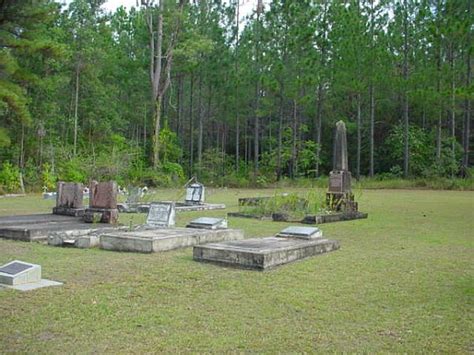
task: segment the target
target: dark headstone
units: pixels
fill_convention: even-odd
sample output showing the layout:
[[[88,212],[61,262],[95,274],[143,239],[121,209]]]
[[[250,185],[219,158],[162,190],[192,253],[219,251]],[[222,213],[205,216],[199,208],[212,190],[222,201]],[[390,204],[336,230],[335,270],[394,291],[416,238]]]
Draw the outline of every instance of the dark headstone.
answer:
[[[90,185],[89,196],[89,207],[84,214],[84,221],[90,223],[96,223],[96,222],[113,224],[117,223],[118,219],[117,199],[118,189],[117,183],[115,181],[103,182],[92,181]]]

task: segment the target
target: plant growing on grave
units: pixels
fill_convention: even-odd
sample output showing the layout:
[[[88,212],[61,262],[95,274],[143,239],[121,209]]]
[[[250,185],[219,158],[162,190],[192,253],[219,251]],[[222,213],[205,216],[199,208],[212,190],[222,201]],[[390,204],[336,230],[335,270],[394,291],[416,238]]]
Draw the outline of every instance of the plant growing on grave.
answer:
[[[44,163],[42,167],[41,177],[42,185],[42,186],[47,188],[48,192],[54,190],[56,186],[57,176],[53,173],[51,165],[48,163]]]
[[[323,193],[318,191],[311,191],[302,195],[295,193],[280,195],[282,194],[276,194],[269,199],[260,201],[257,205],[251,206],[242,206],[240,211],[243,213],[260,217],[269,217],[273,214],[285,214],[292,218],[301,218],[308,214],[316,214],[324,212],[326,208],[325,203],[325,198]]]

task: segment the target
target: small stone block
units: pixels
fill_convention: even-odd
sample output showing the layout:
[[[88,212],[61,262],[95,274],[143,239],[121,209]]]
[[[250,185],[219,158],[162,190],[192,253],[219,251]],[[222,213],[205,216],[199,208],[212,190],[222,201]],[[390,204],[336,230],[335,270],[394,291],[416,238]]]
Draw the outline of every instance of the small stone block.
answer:
[[[11,262],[4,265],[0,268],[0,284],[11,285],[17,285],[29,283],[38,282],[41,280],[41,266],[17,260]]]
[[[319,228],[311,227],[291,226],[286,228],[277,234],[277,237],[292,238],[299,238],[306,239],[321,238],[322,236],[322,232]]]
[[[226,229],[228,225],[227,220],[223,218],[222,218],[201,217],[191,221],[186,227],[190,228],[209,229]]]

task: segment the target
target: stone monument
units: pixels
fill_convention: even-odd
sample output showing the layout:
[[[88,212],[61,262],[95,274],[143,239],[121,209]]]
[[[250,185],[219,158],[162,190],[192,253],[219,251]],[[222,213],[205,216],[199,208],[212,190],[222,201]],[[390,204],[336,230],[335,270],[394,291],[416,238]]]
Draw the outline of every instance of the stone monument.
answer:
[[[64,182],[60,181],[57,184],[56,207],[53,208],[53,214],[72,216],[76,217],[83,215],[85,210],[83,206],[83,184],[81,183]]]
[[[158,203],[151,203],[146,222],[147,227],[160,228],[169,228],[175,225],[175,202],[162,202]]]
[[[90,223],[96,222],[112,224],[117,223],[118,219],[117,199],[118,189],[117,183],[115,181],[103,182],[92,181],[90,185],[89,196],[89,208],[86,209],[84,215],[84,221]]]
[[[354,201],[354,196],[351,190],[351,174],[348,167],[348,158],[347,147],[346,128],[343,121],[338,121],[336,124],[336,133],[334,142],[333,161],[333,168],[330,173],[329,182],[329,188],[326,197],[327,206],[334,211],[339,211],[349,213],[353,213],[357,212],[358,208],[357,202]]]

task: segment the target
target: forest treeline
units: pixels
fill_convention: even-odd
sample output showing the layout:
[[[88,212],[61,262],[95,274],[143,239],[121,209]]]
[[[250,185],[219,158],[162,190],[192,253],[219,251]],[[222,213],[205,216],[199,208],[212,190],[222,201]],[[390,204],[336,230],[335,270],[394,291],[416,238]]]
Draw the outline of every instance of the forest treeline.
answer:
[[[47,0],[2,0],[0,6],[0,182],[5,191],[18,190],[21,178],[28,187],[53,187],[57,179],[80,181],[113,178],[124,184],[171,185],[195,174],[203,182],[237,186],[270,183],[283,178],[316,177],[328,174],[331,169],[335,121],[343,120],[347,125],[350,168],[354,176],[405,177],[459,177],[471,174],[472,52],[473,13],[471,0],[363,0],[343,1],[289,0],[256,1],[253,13],[245,18],[241,15],[242,1],[141,0],[138,7],[107,13],[101,8],[105,0],[73,0],[66,6]]]

